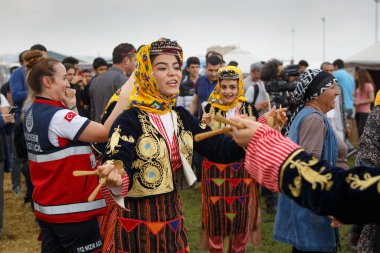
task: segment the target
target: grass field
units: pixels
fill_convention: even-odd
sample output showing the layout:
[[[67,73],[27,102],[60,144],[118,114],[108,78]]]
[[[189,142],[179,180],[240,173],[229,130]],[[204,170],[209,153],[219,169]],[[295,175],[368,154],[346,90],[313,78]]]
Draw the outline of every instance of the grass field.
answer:
[[[22,198],[16,198],[11,191],[10,174],[6,172],[5,179],[5,213],[4,220],[3,237],[0,241],[0,253],[27,253],[40,252],[40,244],[37,240],[39,231],[38,226],[34,220],[34,216],[29,205],[25,205]],[[180,192],[183,205],[186,226],[189,234],[190,244],[190,248],[192,252],[208,252],[200,250],[201,212],[200,191],[195,189],[185,190]],[[274,241],[272,235],[274,215],[269,215],[262,211],[262,247],[258,249],[253,249],[251,245],[247,248],[247,252],[274,253],[291,252],[291,249],[288,245]],[[342,252],[350,252],[346,246],[348,226],[343,226],[340,230],[340,235],[343,240],[342,245]]]
[[[208,252],[200,249],[200,244],[201,218],[201,210],[200,195],[199,190],[191,189],[185,191],[181,191],[181,197],[183,205],[185,221],[186,225],[189,235],[191,252]],[[289,245],[275,241],[272,234],[273,230],[273,224],[275,215],[270,215],[263,211],[262,212],[262,247],[254,249],[251,245],[248,247],[246,252],[273,253],[287,253],[291,252],[291,248]],[[342,240],[341,245],[341,253],[351,252],[347,245],[347,233],[350,226],[342,226],[339,230],[340,236]]]

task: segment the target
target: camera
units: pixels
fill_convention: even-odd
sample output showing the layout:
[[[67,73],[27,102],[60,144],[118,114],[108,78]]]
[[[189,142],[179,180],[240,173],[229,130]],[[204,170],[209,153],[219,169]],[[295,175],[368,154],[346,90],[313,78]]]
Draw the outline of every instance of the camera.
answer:
[[[289,68],[291,69],[286,69],[282,72],[280,76],[280,80],[272,80],[267,83],[266,88],[267,92],[271,95],[277,95],[281,93],[282,92],[293,92],[296,87],[296,83],[295,81],[299,75],[300,74],[298,69]],[[291,77],[295,77],[296,78],[291,78]]]
[[[289,108],[290,104],[290,97],[291,93],[295,90],[300,73],[298,67],[299,66],[295,67],[289,66],[277,76],[277,79],[272,79],[266,83],[266,90],[270,96],[271,103],[279,107],[279,106]],[[290,110],[286,113],[290,114]]]
[[[289,108],[290,101],[290,96],[296,87],[296,86],[300,73],[298,65],[292,65],[286,66],[284,70],[282,69],[283,63],[276,59],[272,59],[265,64],[262,69],[261,74],[261,78],[266,84],[265,88],[267,92],[270,96],[271,104],[277,107],[281,106]],[[290,110],[287,111],[290,113]]]

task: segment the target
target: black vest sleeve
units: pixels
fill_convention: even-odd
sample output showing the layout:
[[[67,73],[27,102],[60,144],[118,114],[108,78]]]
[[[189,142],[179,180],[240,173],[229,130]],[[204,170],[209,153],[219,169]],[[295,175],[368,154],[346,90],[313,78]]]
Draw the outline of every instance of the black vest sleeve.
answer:
[[[357,167],[347,170],[331,166],[325,161],[321,161],[301,150],[297,150],[286,159],[280,168],[279,175],[279,186],[282,193],[287,195],[301,205],[320,215],[332,215],[338,220],[344,223],[380,223],[380,168]]]

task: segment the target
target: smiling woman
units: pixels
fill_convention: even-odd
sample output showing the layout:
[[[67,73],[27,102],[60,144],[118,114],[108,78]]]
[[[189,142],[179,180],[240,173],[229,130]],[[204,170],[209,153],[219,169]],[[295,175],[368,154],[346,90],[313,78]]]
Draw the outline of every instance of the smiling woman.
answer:
[[[119,205],[110,204],[107,219],[102,226],[105,240],[104,252],[189,252],[189,241],[184,223],[181,203],[178,193],[179,180],[183,180],[180,185],[191,185],[196,179],[191,167],[193,152],[194,150],[216,162],[228,163],[243,158],[244,150],[239,147],[229,138],[219,135],[201,142],[193,143],[193,135],[210,130],[196,121],[183,107],[174,107],[179,90],[179,86],[181,78],[182,50],[177,42],[165,39],[154,42],[141,48],[137,54],[137,65],[135,73],[135,85],[130,98],[130,106],[115,122],[111,130],[108,148],[102,162],[115,161],[120,161],[126,173],[118,187],[108,185],[113,197]],[[105,169],[101,171],[104,176],[111,174],[111,170]],[[185,176],[179,179],[178,175],[183,172]]]
[[[292,99],[298,109],[293,114],[287,127],[288,133],[288,137],[307,151],[318,158],[326,160],[333,166],[338,166],[342,168],[348,168],[347,157],[347,148],[343,141],[335,135],[334,131],[326,118],[326,113],[335,107],[335,97],[339,95],[339,91],[334,76],[327,72],[315,69],[309,69],[302,74],[293,94]],[[283,194],[280,194],[274,229],[274,238],[279,241],[291,244],[294,252],[314,251],[321,252],[335,252],[339,240],[337,232],[330,226],[331,220],[327,217],[317,215],[305,208],[301,207],[294,201]]]
[[[245,170],[243,160],[238,160],[227,164],[215,163],[205,159],[202,165],[202,215],[203,241],[208,241],[209,248],[210,252],[245,252],[246,247],[249,237],[251,231],[255,232],[256,227],[257,208],[252,208],[250,204],[258,202],[256,192],[255,184]],[[226,124],[213,120],[213,116],[217,115],[226,118],[232,118],[244,115],[245,117],[253,119],[259,116],[253,104],[245,102],[244,91],[244,87],[241,70],[233,66],[229,66],[220,69],[218,72],[218,82],[209,99],[208,103],[205,108],[205,113],[201,116],[202,122],[207,124],[214,130],[226,127]]]
[[[105,200],[98,196],[93,203],[87,203],[87,198],[98,183],[97,177],[72,177],[73,169],[93,171],[96,163],[88,142],[105,141],[110,127],[115,118],[126,106],[126,100],[129,95],[126,89],[127,84],[122,89],[121,94],[122,98],[104,125],[89,120],[77,114],[76,106],[75,90],[70,89],[65,67],[58,60],[51,58],[45,58],[40,51],[31,51],[26,53],[24,57],[27,62],[28,73],[27,78],[30,89],[30,97],[34,100],[25,114],[24,131],[29,160],[30,176],[34,187],[33,194],[33,202],[34,212],[42,233],[42,252],[72,252],[73,250],[91,248],[91,250],[101,250],[102,244],[97,217],[105,214]],[[90,252],[85,250],[81,252]]]
[[[159,90],[163,95],[167,97],[171,97],[178,94],[179,90],[179,85],[181,80],[182,74],[181,68],[179,63],[179,59],[174,55],[170,55],[164,54],[166,55],[157,55],[156,57],[152,57],[153,73],[152,75],[154,76],[157,82]]]

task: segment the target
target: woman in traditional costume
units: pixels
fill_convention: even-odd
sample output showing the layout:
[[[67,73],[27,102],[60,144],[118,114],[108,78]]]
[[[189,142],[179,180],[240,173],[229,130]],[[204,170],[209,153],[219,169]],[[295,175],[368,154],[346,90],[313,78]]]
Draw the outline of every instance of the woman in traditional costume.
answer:
[[[245,170],[243,160],[238,160],[228,164],[215,163],[204,158],[202,169],[202,237],[208,236],[208,240],[202,238],[202,242],[208,241],[208,247],[210,252],[245,252],[246,245],[248,241],[249,232],[253,232],[255,225],[255,215],[257,215],[257,208],[251,208],[253,195],[255,199],[255,207],[257,207],[257,190],[252,179]],[[234,66],[222,67],[218,72],[218,82],[214,90],[211,94],[208,103],[205,107],[205,113],[201,116],[202,122],[207,124],[213,130],[224,128],[226,124],[213,120],[213,116],[217,115],[227,119],[237,117],[244,115],[249,118],[255,119],[259,116],[253,105],[245,102],[244,91],[244,85],[242,79],[242,74],[240,70]]]
[[[190,185],[196,180],[191,168],[193,149],[214,162],[229,163],[243,158],[244,150],[227,137],[220,135],[193,144],[193,135],[211,130],[206,125],[200,124],[182,107],[174,107],[178,93],[181,79],[182,49],[176,42],[167,39],[154,42],[141,48],[137,54],[137,65],[135,73],[135,86],[130,98],[130,108],[118,117],[111,129],[109,141],[103,159],[104,163],[111,163],[121,165],[126,173],[123,177],[111,166],[102,167],[102,175],[115,175],[113,182],[120,187],[109,187],[113,196],[124,208],[117,208],[115,212],[111,209],[109,213],[113,216],[108,218],[108,230],[106,231],[104,252],[189,252],[189,246],[187,233],[183,220],[183,214],[175,174],[183,169],[187,183]]]
[[[309,154],[299,146],[273,129],[254,121],[238,118],[233,120],[244,125],[246,129],[237,129],[233,127],[231,134],[236,143],[246,148],[245,165],[248,172],[257,182],[275,192],[281,192],[295,201],[300,205],[307,208],[320,215],[333,215],[335,219],[332,225],[336,225],[336,220],[346,224],[357,223],[380,223],[380,167],[374,168],[362,166],[355,167],[348,170],[333,166],[328,162],[320,160]],[[375,106],[380,106],[380,95],[375,102]]]
[[[294,92],[292,94],[292,100],[297,109],[293,114],[287,126],[287,136],[293,141],[298,144],[311,154],[318,158],[322,158],[327,161],[333,166],[337,166],[348,169],[347,156],[347,147],[343,141],[335,135],[334,131],[327,119],[326,113],[335,108],[335,97],[339,95],[339,89],[336,80],[332,74],[318,69],[308,69],[301,75]],[[274,227],[274,240],[293,245],[293,252],[336,252],[337,244],[339,240],[338,231],[330,226],[331,220],[327,217],[316,215],[308,209],[301,207],[294,201],[282,194],[279,195],[278,207]]]

